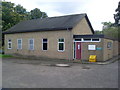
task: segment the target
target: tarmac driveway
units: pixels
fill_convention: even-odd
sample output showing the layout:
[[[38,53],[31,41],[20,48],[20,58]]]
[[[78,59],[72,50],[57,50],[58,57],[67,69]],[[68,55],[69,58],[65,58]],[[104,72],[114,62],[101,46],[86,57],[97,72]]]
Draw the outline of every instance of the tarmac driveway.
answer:
[[[41,62],[36,60],[31,62],[35,62],[33,63],[29,63],[32,61],[27,61],[23,59],[3,59],[2,70],[3,70],[2,75],[2,87],[5,88],[118,88],[118,61],[115,62],[107,65],[99,65],[81,64],[70,64],[73,66],[67,67],[61,67],[51,66],[45,63],[41,63]]]

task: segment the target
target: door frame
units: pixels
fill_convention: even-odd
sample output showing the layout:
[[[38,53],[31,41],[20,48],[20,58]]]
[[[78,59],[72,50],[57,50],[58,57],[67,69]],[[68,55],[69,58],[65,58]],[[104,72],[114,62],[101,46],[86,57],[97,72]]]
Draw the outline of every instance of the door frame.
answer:
[[[79,41],[74,41],[73,46],[73,58],[75,61],[76,57],[76,43],[79,42],[80,44],[80,50],[83,49],[81,47],[81,42]],[[83,52],[80,51],[80,60],[81,58],[81,53]]]

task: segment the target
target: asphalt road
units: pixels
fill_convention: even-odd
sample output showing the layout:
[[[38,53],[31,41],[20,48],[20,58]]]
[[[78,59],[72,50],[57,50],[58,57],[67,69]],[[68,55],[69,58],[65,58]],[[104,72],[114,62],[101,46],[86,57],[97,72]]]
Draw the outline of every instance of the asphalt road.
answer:
[[[25,60],[19,59],[3,59],[2,66],[2,87],[5,88],[118,88],[118,61],[115,62],[107,65],[100,65],[82,64],[74,64],[73,62],[72,66],[68,67],[61,67],[51,66],[40,63],[38,61],[34,61],[32,62],[36,62],[39,64],[28,63],[30,62]]]

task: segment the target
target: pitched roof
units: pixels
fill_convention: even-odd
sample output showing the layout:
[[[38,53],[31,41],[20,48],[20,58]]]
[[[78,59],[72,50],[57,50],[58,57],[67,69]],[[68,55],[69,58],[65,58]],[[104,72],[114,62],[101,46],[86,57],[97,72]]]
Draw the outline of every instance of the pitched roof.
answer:
[[[59,30],[66,30],[70,29],[69,30],[73,28],[80,20],[85,17],[87,21],[89,26],[90,26],[92,32],[94,33],[94,31],[88,18],[86,14],[77,14],[73,15],[62,16],[56,17],[49,17],[41,19],[35,19],[31,20],[23,21],[17,24],[6,31],[4,32],[5,34],[14,33],[30,32],[44,31]]]

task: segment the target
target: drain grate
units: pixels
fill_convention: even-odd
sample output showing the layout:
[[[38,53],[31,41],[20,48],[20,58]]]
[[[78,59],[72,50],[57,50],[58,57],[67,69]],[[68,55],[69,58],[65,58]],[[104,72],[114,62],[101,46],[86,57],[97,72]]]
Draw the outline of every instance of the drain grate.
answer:
[[[85,67],[82,67],[82,69],[89,69],[91,68],[87,66],[83,66]]]

